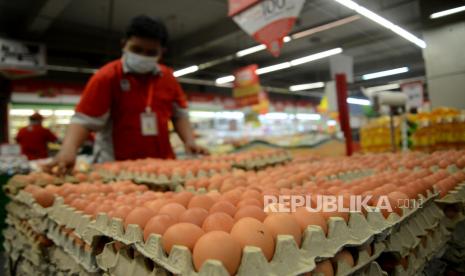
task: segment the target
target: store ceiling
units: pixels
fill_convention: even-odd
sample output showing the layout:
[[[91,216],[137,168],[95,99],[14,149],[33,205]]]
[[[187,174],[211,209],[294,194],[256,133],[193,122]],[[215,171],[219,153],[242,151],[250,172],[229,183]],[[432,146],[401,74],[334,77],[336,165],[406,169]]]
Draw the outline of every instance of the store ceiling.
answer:
[[[229,55],[257,44],[227,17],[227,0],[172,0],[168,1],[144,0],[131,1],[116,0],[0,0],[0,36],[43,42],[48,46],[48,64],[96,68],[120,55],[120,40],[126,24],[134,15],[145,14],[161,17],[166,23],[170,31],[171,39],[169,50],[165,58],[166,63],[177,69]],[[415,77],[424,75],[424,64],[420,48],[364,18],[351,23],[284,44],[280,58],[274,58],[265,51],[227,62],[198,72],[187,77],[192,78],[214,80],[218,77],[230,74],[235,68],[256,62],[259,66],[266,66],[336,47],[342,47],[346,55],[354,56],[356,76],[375,71],[405,66],[409,66],[411,71],[401,77]],[[419,4],[419,0],[356,0],[361,4],[421,37],[422,28]],[[261,76],[262,83],[272,86],[285,87],[294,84],[330,80],[328,59]],[[327,0],[307,0],[299,19],[292,32],[303,30],[353,15],[351,11],[333,1]],[[383,83],[400,77],[394,77],[373,81],[364,85]],[[60,78],[77,78],[68,74],[60,75]],[[50,77],[58,73],[50,72]]]

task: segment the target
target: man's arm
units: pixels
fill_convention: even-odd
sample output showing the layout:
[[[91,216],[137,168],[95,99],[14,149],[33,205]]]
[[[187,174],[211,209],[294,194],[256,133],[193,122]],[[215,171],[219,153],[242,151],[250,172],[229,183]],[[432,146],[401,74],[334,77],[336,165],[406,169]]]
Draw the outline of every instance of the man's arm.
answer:
[[[178,133],[185,146],[186,154],[208,154],[208,150],[200,146],[196,145],[193,130],[188,116],[178,116],[172,119],[175,131]]]
[[[59,174],[64,174],[71,171],[74,167],[75,162],[78,150],[87,137],[89,132],[87,128],[79,124],[71,123],[68,128],[59,153],[55,156],[54,160],[45,167],[45,169],[54,173]]]

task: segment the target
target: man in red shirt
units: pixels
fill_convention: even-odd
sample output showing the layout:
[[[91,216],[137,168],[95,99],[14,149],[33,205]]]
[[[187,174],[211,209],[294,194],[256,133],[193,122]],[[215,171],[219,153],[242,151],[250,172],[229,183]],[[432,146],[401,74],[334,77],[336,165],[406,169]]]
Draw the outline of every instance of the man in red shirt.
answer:
[[[79,102],[63,143],[62,149],[57,155],[54,162],[50,166],[59,165],[60,169],[68,170],[74,165],[77,151],[88,135],[89,131],[96,131],[96,137],[94,149],[95,158],[98,162],[144,158],[149,157],[170,159],[176,157],[170,145],[168,123],[172,121],[175,129],[184,143],[186,152],[203,154],[208,152],[203,148],[196,145],[188,114],[186,97],[181,87],[173,75],[172,69],[158,63],[168,39],[166,27],[161,21],[145,16],[138,16],[132,20],[126,31],[126,35],[123,41],[122,58],[108,63],[92,76],[87,84]]]
[[[29,160],[43,159],[48,157],[48,143],[57,141],[57,137],[48,129],[43,127],[42,124],[43,117],[40,114],[36,113],[29,117],[30,122],[28,126],[20,129],[16,137],[16,142],[20,145],[22,154],[26,155]]]

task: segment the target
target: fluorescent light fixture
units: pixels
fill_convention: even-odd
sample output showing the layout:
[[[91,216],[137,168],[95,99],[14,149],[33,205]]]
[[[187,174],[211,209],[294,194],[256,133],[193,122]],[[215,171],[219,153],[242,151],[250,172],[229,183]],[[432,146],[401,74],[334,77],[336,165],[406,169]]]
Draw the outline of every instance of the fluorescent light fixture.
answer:
[[[189,115],[194,118],[199,118],[212,119],[216,118],[225,119],[243,119],[244,117],[244,113],[239,111],[227,111],[223,112],[203,111],[189,111]]]
[[[75,111],[73,110],[55,110],[54,113],[56,116],[73,116],[75,113]]]
[[[227,83],[232,82],[236,79],[235,78],[233,75],[229,75],[227,76],[221,77],[216,79],[215,82],[217,84],[223,84]]]
[[[290,62],[291,66],[295,66],[299,65],[324,58],[327,57],[339,54],[343,52],[342,48],[336,48],[334,49],[333,49],[314,54],[307,56],[301,58],[295,59]]]
[[[290,36],[286,36],[283,38],[283,42],[286,43],[290,42],[292,39]]]
[[[272,72],[275,71],[285,69],[291,67],[291,63],[289,62],[286,62],[282,63],[265,67],[257,69],[256,72],[259,75]]]
[[[199,67],[197,65],[193,65],[173,72],[174,77],[178,77],[189,74],[193,73],[199,70]]]
[[[319,120],[321,119],[321,115],[320,114],[304,113],[298,113],[297,115],[296,113],[296,118],[300,120]]]
[[[328,120],[327,123],[328,126],[336,126],[337,124],[338,123],[334,120]]]
[[[384,77],[408,72],[410,68],[406,67],[400,67],[402,68],[398,68],[384,71],[373,73],[363,75],[362,78],[363,80],[367,80]]]
[[[358,15],[354,15],[338,20],[322,25],[302,31],[291,35],[292,39],[297,39],[311,35],[320,32],[324,31],[344,25],[360,19],[361,17]]]
[[[53,115],[53,110],[39,110],[38,113],[43,116],[49,116]]]
[[[56,122],[58,124],[63,124],[65,125],[70,123],[70,119],[68,118],[60,118],[62,119],[57,119]]]
[[[347,98],[347,103],[357,105],[362,105],[367,106],[371,105],[370,101],[366,99],[352,98]]]
[[[266,49],[266,46],[264,44],[260,44],[260,45],[255,46],[239,51],[235,54],[237,58],[238,57],[241,57],[255,53]]]
[[[458,13],[463,12],[465,11],[465,6],[462,6],[458,7],[446,10],[439,12],[434,13],[430,15],[431,20],[432,19],[435,19],[447,16]]]
[[[398,83],[393,83],[389,84],[377,86],[365,88],[365,90],[366,92],[371,94],[372,93],[383,91],[386,91],[398,89],[400,88],[400,84]]]
[[[263,115],[264,117],[265,118],[269,120],[284,120],[289,118],[289,114],[281,112],[271,112]]]
[[[11,109],[9,113],[10,115],[15,116],[30,116],[34,114],[34,110],[30,109]]]
[[[345,6],[350,9],[351,9],[378,24],[392,31],[407,40],[413,43],[422,48],[426,48],[426,43],[424,41],[397,25],[396,25],[383,17],[373,12],[351,0],[333,0]]]
[[[315,83],[311,83],[295,85],[289,87],[290,91],[299,91],[308,90],[312,89],[321,88],[325,86],[324,82],[317,82]]]

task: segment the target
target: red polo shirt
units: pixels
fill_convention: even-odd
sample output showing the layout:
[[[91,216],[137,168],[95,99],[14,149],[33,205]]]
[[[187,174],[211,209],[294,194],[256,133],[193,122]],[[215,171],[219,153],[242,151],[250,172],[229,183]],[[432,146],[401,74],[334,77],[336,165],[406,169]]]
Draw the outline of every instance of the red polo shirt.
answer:
[[[16,140],[20,146],[22,154],[26,155],[29,160],[43,159],[48,157],[48,151],[47,144],[50,142],[56,142],[57,138],[49,129],[45,128],[40,125],[32,125],[20,129],[16,137]]]
[[[115,160],[122,160],[152,157],[157,158],[174,158],[175,156],[170,144],[168,124],[173,115],[175,103],[179,108],[187,108],[187,101],[181,87],[175,78],[171,69],[160,64],[161,73],[156,75],[152,74],[143,74],[123,73],[123,66],[121,60],[115,60],[102,67],[90,80],[87,84],[80,101],[76,108],[76,112],[81,113],[90,117],[98,118],[109,114],[110,125]],[[150,88],[153,89],[153,98],[150,105],[157,118],[158,136],[142,136],[140,117],[146,108]]]

